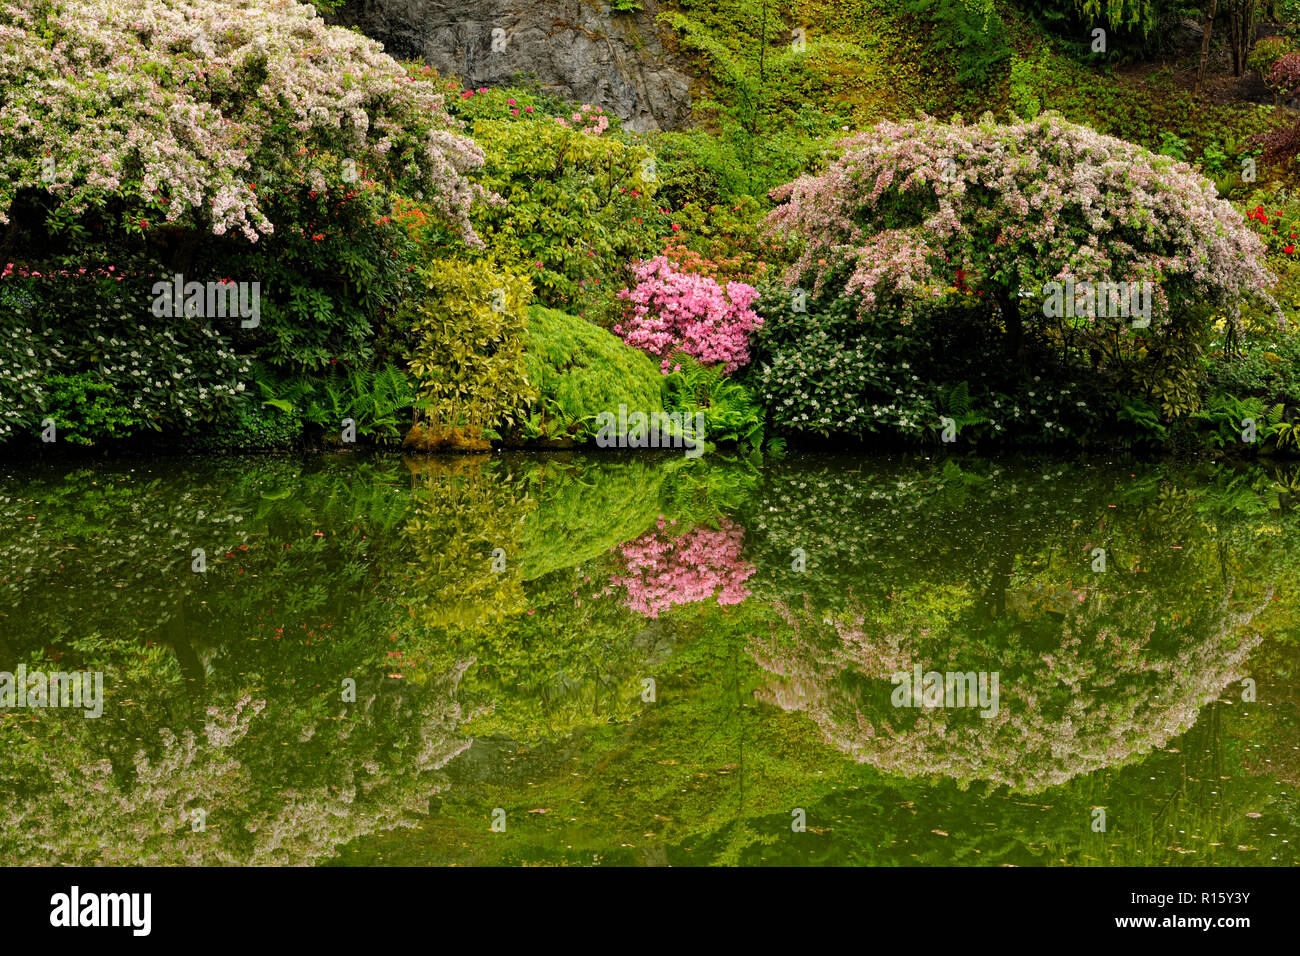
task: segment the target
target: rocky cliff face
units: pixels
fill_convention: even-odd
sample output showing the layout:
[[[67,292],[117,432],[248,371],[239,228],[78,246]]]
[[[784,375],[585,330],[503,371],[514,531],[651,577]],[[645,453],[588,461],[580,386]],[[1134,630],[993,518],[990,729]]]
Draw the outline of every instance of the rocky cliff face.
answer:
[[[470,88],[536,80],[542,89],[575,101],[596,104],[619,116],[629,129],[640,132],[681,127],[689,116],[691,79],[682,60],[664,48],[662,28],[655,22],[659,0],[643,0],[644,10],[637,13],[616,13],[602,0],[352,0],[331,20],[361,29],[366,35],[383,42],[388,53],[403,59],[423,58],[443,73],[455,74]]]

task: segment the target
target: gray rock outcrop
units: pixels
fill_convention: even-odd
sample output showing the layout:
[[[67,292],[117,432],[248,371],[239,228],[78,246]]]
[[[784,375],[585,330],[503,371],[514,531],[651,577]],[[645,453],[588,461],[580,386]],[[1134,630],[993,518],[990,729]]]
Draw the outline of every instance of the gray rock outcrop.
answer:
[[[668,29],[656,22],[659,0],[643,0],[643,11],[619,14],[598,0],[351,0],[329,20],[358,29],[384,44],[387,52],[402,59],[423,59],[443,73],[459,77],[469,87],[535,82],[541,89],[573,101],[596,104],[618,116],[630,130],[641,132],[682,127],[689,117],[691,79],[684,60],[665,45]]]

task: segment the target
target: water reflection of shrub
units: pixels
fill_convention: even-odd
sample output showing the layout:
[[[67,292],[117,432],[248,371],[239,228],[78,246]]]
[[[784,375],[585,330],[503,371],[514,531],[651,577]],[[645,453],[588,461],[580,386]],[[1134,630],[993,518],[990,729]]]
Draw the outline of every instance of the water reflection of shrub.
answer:
[[[673,634],[628,614],[619,604],[596,593],[603,588],[602,561],[572,569],[559,570],[527,584],[529,611],[502,621],[498,626],[460,630],[437,642],[412,642],[422,653],[472,657],[475,662],[462,681],[460,698],[471,715],[464,729],[475,736],[497,736],[531,746],[546,741],[557,741],[585,729],[629,720],[644,712],[647,705],[642,701],[643,680],[658,673],[657,667],[672,650]]]
[[[563,460],[459,458],[409,460],[408,465],[418,474],[417,506],[405,532],[415,550],[413,609],[421,622],[430,627],[473,628],[520,613],[529,605],[524,584],[596,558],[644,530],[655,520],[660,476],[652,463],[611,461],[574,456]],[[500,548],[499,558],[505,570],[493,571],[493,552]]]
[[[1202,708],[1238,677],[1259,637],[1242,632],[1271,597],[1245,607],[1229,585],[1219,597],[1203,591],[1158,604],[1151,594],[1091,592],[1084,601],[1064,610],[1061,624],[1051,615],[1019,628],[1004,620],[990,625],[965,612],[948,623],[915,608],[927,599],[923,591],[900,593],[888,611],[831,615],[779,605],[786,626],[749,645],[757,662],[776,677],[757,696],[784,709],[806,711],[831,745],[861,762],[903,776],[951,777],[963,785],[981,779],[1031,793],[1101,768],[1123,764],[1158,747],[1192,726]],[[977,708],[895,708],[891,702],[891,674],[910,671],[917,661],[924,671],[1000,672],[1000,707],[993,717],[983,717]]]
[[[55,711],[43,711],[36,721],[0,723],[6,757],[0,776],[0,860],[10,865],[308,865],[332,858],[339,846],[376,831],[413,825],[446,783],[439,770],[470,745],[458,732],[462,714],[455,695],[464,664],[419,689],[362,684],[356,704],[334,704],[329,714],[314,714],[302,704],[303,688],[293,687],[264,700],[245,694],[228,703],[210,705],[199,730],[156,726],[148,751],[141,748],[127,766],[102,757],[102,736],[111,727]],[[204,829],[194,830],[195,811],[204,811]]]
[[[412,612],[423,625],[431,627],[467,627],[498,620],[522,610],[525,605],[520,569],[522,523],[537,502],[526,493],[521,475],[499,463],[477,456],[470,458],[428,459],[411,465],[418,475],[414,511],[404,530],[414,549]]]
[[[142,640],[200,639],[240,643],[274,622],[261,619],[267,592],[275,591],[275,615],[309,624],[331,622],[337,627],[366,600],[383,600],[395,591],[393,571],[403,566],[392,555],[406,544],[398,533],[411,501],[396,489],[397,462],[352,461],[347,470],[308,467],[296,457],[261,457],[204,463],[40,473],[21,484],[6,480],[0,487],[0,645],[33,650],[56,644],[64,650],[93,638],[134,646]],[[192,549],[206,551],[206,572],[191,571]]]
[[[552,458],[539,460],[528,472],[529,492],[536,497],[540,505],[525,518],[523,534],[525,548],[521,561],[524,580],[530,581],[561,568],[572,567],[602,555],[610,549],[638,535],[654,523],[664,472],[659,462],[631,458],[607,459],[575,456],[566,461]]]

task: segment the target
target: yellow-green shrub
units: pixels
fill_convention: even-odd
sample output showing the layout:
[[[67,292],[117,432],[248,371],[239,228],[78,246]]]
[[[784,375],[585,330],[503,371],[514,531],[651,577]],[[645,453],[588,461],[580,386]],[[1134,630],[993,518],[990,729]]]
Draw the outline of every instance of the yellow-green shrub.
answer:
[[[518,410],[536,395],[525,376],[524,333],[531,289],[527,280],[488,261],[439,260],[422,270],[415,297],[407,301],[403,314],[417,340],[408,362],[417,383],[420,407],[429,421],[449,429],[464,425],[477,430],[515,422]]]
[[[616,278],[620,269],[628,262],[650,253],[657,241],[653,230],[659,213],[651,200],[659,178],[652,153],[644,146],[625,142],[608,133],[595,135],[539,119],[526,121],[480,120],[474,125],[474,137],[488,157],[478,181],[507,202],[477,206],[473,218],[475,228],[496,255],[518,263],[533,281],[539,300],[551,306],[569,306],[586,301]]]

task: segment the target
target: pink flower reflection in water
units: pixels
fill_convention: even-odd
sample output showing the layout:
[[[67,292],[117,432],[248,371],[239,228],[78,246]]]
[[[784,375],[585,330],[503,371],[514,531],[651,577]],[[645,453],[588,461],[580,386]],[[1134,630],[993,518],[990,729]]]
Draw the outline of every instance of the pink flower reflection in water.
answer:
[[[732,605],[743,602],[751,594],[743,582],[756,572],[755,566],[742,558],[744,530],[742,526],[724,517],[719,528],[698,527],[682,535],[674,536],[665,531],[666,523],[661,515],[655,530],[621,546],[620,551],[627,570],[612,577],[611,585],[627,587],[626,607],[653,619],[674,605],[698,602],[715,596],[719,605]]]

